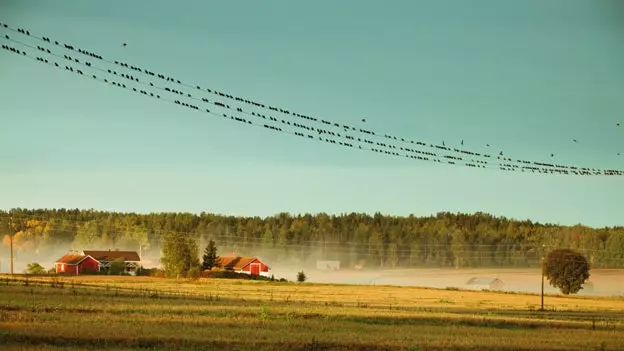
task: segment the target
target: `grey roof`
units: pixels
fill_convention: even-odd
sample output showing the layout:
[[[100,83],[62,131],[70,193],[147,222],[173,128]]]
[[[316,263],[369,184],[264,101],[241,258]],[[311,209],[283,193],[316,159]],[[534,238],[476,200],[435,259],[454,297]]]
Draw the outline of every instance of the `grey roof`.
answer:
[[[496,278],[475,277],[469,280],[466,284],[469,285],[490,285],[494,284],[498,282],[503,283],[500,279]]]

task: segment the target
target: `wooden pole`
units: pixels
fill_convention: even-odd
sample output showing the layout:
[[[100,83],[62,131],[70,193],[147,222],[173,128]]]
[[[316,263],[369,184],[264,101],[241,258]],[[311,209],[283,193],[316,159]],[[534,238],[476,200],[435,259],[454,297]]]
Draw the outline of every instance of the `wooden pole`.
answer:
[[[9,234],[10,240],[10,274],[13,275],[14,273],[14,266],[13,247],[13,235]]]
[[[541,311],[544,311],[544,257],[542,257],[542,266],[541,273],[542,277],[541,286]]]

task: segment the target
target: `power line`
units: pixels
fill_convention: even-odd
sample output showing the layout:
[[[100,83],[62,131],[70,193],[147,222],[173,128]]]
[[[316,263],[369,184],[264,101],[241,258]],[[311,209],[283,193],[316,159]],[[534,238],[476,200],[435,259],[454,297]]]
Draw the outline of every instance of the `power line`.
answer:
[[[304,115],[296,112],[291,112],[287,109],[270,106],[214,90],[207,88],[203,90],[211,94],[272,111],[295,116],[310,121],[329,126],[333,125],[339,128],[343,128],[346,130],[351,130],[370,135],[378,135],[373,131],[366,130],[362,128],[357,128],[346,124],[342,124]],[[79,53],[93,57],[108,63],[131,69],[137,72],[185,87],[202,91],[202,88],[198,85],[196,86],[184,83],[179,80],[162,74],[158,74],[142,68],[115,60],[113,61],[106,59],[100,55],[96,55],[78,48]],[[440,149],[450,151],[452,150],[445,146],[443,141],[443,146],[430,144],[419,141],[407,140],[404,138],[398,138],[395,136],[384,134],[384,138],[390,139],[396,141],[400,140],[403,142],[429,147],[435,150]],[[31,37],[30,32],[21,29],[14,29],[4,24],[5,28]],[[453,151],[466,154],[481,156],[480,154],[458,149],[453,149]],[[49,38],[35,36],[31,36],[45,42],[52,43]],[[73,45],[63,44],[65,48],[76,51]],[[566,169],[568,166],[550,164],[549,166]],[[497,158],[506,161],[514,161],[510,158],[502,157]],[[545,165],[544,163],[532,162],[536,165]],[[595,169],[583,168],[581,170],[591,171]],[[518,160],[517,162],[525,163],[528,161]],[[489,158],[491,155],[485,154],[484,156]],[[56,46],[61,44],[55,41]],[[500,156],[504,155],[501,151]],[[462,139],[461,145],[464,144]],[[189,98],[192,95],[188,94]]]
[[[583,168],[579,168],[572,166],[555,165],[521,160],[516,160],[517,163],[524,164],[533,164],[543,167],[525,166],[520,166],[510,163],[500,163],[498,169],[509,171],[514,171],[518,170],[542,173],[547,173],[587,175],[624,175],[624,171],[606,170]],[[426,161],[430,161],[455,165],[455,161],[440,160],[435,158],[432,160],[425,156],[424,157],[401,153],[396,152],[397,147],[378,142],[374,144],[378,147],[362,148],[360,145],[358,148],[385,154],[422,160]],[[132,69],[139,72],[165,80],[168,82],[173,82],[188,87],[192,87],[182,83],[178,80],[148,71],[143,69],[125,64],[118,61],[114,61],[115,64]],[[9,28],[5,23],[3,27],[18,33],[39,39],[40,40],[51,43],[49,38],[33,36],[26,30]],[[248,100],[221,93],[215,91],[219,96],[230,98],[242,102],[266,108],[266,105],[255,103]],[[293,134],[297,136],[304,137],[303,133],[294,132],[294,133],[282,130],[282,128],[271,125],[264,124],[263,127],[288,134]],[[77,49],[78,53],[113,64],[112,61],[105,60],[102,56],[91,53],[81,49]],[[476,163],[464,162],[465,166],[481,168],[495,168],[497,167],[488,167],[487,162],[481,161],[486,165],[476,164],[479,161],[471,160]],[[430,144],[429,147],[433,147],[451,152],[463,152],[464,150],[455,149],[451,151],[449,147],[441,147],[437,145]],[[322,135],[324,131],[332,135],[342,137],[339,133],[327,132],[326,130],[307,127],[306,130],[317,130]],[[173,89],[158,87],[158,89],[184,96],[184,93]],[[175,100],[174,103],[197,110],[199,110],[198,106],[191,105]],[[138,82],[139,80],[127,74],[121,74],[122,78]],[[323,138],[319,136],[319,140],[336,144],[334,139],[327,137]],[[291,114],[289,111],[268,106],[270,110]],[[253,124],[249,121],[232,116],[230,118],[244,123]],[[27,44],[11,39],[7,35],[5,39],[33,48]],[[442,157],[451,159],[464,160],[460,157],[446,155]],[[411,151],[419,154],[419,151],[406,148],[400,147],[400,151]],[[349,147],[353,147],[353,144],[346,142],[338,142],[338,144]],[[76,50],[72,45],[64,44],[65,48],[75,52]],[[47,52],[47,54],[52,54],[50,50],[38,46],[37,48],[41,51]],[[74,61],[80,64],[85,65],[78,60],[64,55],[64,58]],[[439,156],[438,154],[420,151],[422,155]],[[111,83],[116,86],[126,88],[125,84],[113,82]],[[40,62],[49,63],[44,58],[36,58]],[[396,137],[385,135],[386,138],[398,140]],[[218,105],[229,108],[229,106],[222,103],[215,103]],[[332,125],[330,121],[321,120],[322,123]],[[513,162],[512,158],[503,158],[504,161]],[[115,71],[107,70],[107,73],[117,75]],[[294,115],[302,118],[307,116],[296,113]],[[26,53],[15,49],[16,53],[20,53],[26,56]],[[148,93],[142,90],[138,92],[144,95],[148,95]],[[73,71],[72,66],[66,66],[67,70]],[[290,122],[285,122],[282,118],[281,122],[285,124],[292,125]],[[279,120],[270,116],[270,119],[275,122]],[[266,119],[266,116],[259,114],[257,116]],[[424,143],[419,142],[421,146],[428,146]],[[86,63],[86,66],[93,67],[90,63]],[[308,138],[317,139],[308,134]],[[244,112],[239,107],[237,112]],[[151,82],[149,86],[156,88]],[[256,112],[252,112],[252,116],[256,116]],[[206,89],[212,94],[213,90]],[[205,102],[209,101],[206,99],[200,99]],[[186,95],[192,98],[191,93]],[[365,141],[369,143],[374,143],[369,140]],[[109,83],[105,78],[104,83]],[[155,97],[150,92],[150,97]],[[318,119],[311,118],[316,122]],[[346,130],[348,126],[343,125]],[[355,126],[350,128],[356,130]],[[57,41],[55,45],[60,45]],[[223,117],[228,117],[223,113]],[[377,135],[373,131],[372,135]],[[402,137],[401,141],[406,141]],[[218,114],[210,113],[216,116]],[[333,123],[337,126],[340,124]],[[140,83],[145,85],[148,83]],[[96,68],[102,71],[102,69]],[[79,74],[82,74],[81,70]],[[195,100],[201,100],[197,98]],[[484,155],[488,157],[489,155]]]
[[[254,123],[246,119],[224,114],[219,115],[206,108],[205,112],[214,116],[227,118],[247,124],[266,128],[275,131],[301,137],[306,137],[303,133],[289,131],[268,123],[262,125]],[[64,67],[66,71],[70,71],[85,77],[84,72],[78,69],[74,70],[73,65],[60,65],[56,62],[50,63],[48,60],[41,57],[32,57],[24,51],[20,51],[3,44],[2,48],[23,56],[54,67],[62,69]],[[431,161],[440,163],[457,164],[452,161],[445,162],[440,159],[402,154],[392,151],[384,151],[379,148],[371,148],[359,146],[357,149],[374,152],[426,161]],[[197,106],[180,102],[180,100],[170,100],[163,98],[159,95],[155,95],[144,90],[138,90],[132,87],[132,91],[154,98],[164,101],[187,107],[202,112]],[[306,135],[310,139],[318,140],[330,143],[337,144],[348,147],[355,148],[353,144],[334,140],[332,137],[320,137],[316,138],[311,135]],[[100,81],[121,88],[125,89],[130,91],[130,86],[111,80],[99,78],[93,74],[93,80]],[[479,168],[490,168],[494,169],[494,167],[480,165]],[[26,44],[20,43],[26,46],[30,46]],[[272,120],[277,122],[277,118]],[[470,163],[465,165],[471,166]],[[229,108],[226,104],[225,108]],[[282,119],[282,123],[286,123]]]

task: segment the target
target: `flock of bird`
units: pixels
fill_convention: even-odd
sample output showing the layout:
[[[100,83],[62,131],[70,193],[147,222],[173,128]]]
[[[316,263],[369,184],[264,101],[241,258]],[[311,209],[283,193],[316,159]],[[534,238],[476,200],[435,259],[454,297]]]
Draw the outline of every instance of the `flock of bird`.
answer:
[[[526,171],[530,172],[585,175],[624,175],[624,171],[614,170],[604,170],[513,159],[504,156],[503,150],[498,153],[497,162],[490,161],[491,155],[447,147],[444,140],[441,146],[388,135],[382,135],[360,127],[355,127],[301,114],[287,110],[259,103],[212,89],[203,89],[199,86],[186,84],[177,79],[118,61],[110,61],[97,54],[54,41],[55,45],[70,51],[138,72],[153,78],[158,78],[168,83],[181,86],[180,90],[156,85],[152,82],[147,83],[127,73],[119,73],[112,69],[105,69],[86,61],[66,55],[55,54],[48,48],[37,46],[38,50],[44,54],[55,56],[99,71],[113,78],[103,78],[93,75],[93,79],[100,79],[104,82],[145,95],[161,99],[160,94],[129,86],[112,80],[119,77],[160,90],[166,94],[174,94],[179,97],[171,102],[196,110],[202,110],[196,104],[185,102],[190,99],[247,115],[270,122],[282,123],[280,127],[268,123],[260,124],[264,127],[276,131],[354,148],[365,149],[380,153],[411,158],[421,160],[452,164],[463,164],[468,167],[487,168],[497,168],[508,171]],[[188,92],[184,92],[181,88],[195,88],[203,94],[207,93],[243,104],[251,105],[252,110],[231,106],[227,103],[212,100],[205,97],[200,98]],[[294,116],[305,120],[306,124],[298,123],[258,112],[253,109],[264,109],[287,116]],[[0,22],[0,27],[31,37],[36,38],[51,44],[50,38],[31,36],[29,31],[11,28]],[[224,117],[248,124],[254,124],[248,119],[225,114],[218,114],[206,108],[205,112]],[[70,65],[60,65],[55,61],[54,66],[83,75],[83,71]],[[2,48],[26,56],[26,52],[18,50],[3,44]],[[290,132],[281,127],[295,127],[305,132]],[[46,58],[36,57],[37,62],[50,63]],[[365,137],[355,137],[347,133],[363,133]],[[6,34],[5,39],[24,45],[28,45],[12,39]],[[311,126],[307,123],[317,123],[323,125],[323,128]],[[384,142],[371,140],[371,138],[384,139]],[[425,148],[434,149],[434,152],[422,150]],[[367,123],[367,118],[362,118],[361,123]],[[573,143],[578,143],[578,139],[572,139]],[[460,145],[464,146],[464,140],[460,140]],[[318,133],[315,138],[310,132]],[[128,47],[125,41],[121,46]],[[615,127],[621,127],[619,121]]]

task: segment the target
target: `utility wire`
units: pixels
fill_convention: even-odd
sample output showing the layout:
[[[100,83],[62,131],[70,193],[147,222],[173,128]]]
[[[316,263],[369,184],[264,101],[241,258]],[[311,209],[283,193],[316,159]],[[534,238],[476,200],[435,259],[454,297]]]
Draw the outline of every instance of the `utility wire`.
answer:
[[[605,170],[601,170],[585,168],[579,168],[572,166],[551,165],[537,162],[533,162],[533,164],[543,166],[548,168],[528,166],[524,166],[520,167],[517,165],[509,163],[500,163],[498,168],[503,170],[512,171],[519,169],[525,172],[525,170],[535,172],[536,170],[540,173],[576,174],[581,175],[624,175],[624,171]],[[113,63],[120,66],[130,68],[136,71],[165,80],[168,82],[173,82],[188,87],[192,87],[182,83],[178,80],[148,71],[143,69],[116,61],[109,61],[100,56],[78,48],[77,52],[84,55],[110,63]],[[393,151],[383,150],[376,148],[367,148],[371,151],[392,155],[418,159],[429,161],[428,157],[422,157],[405,154],[400,154],[392,149],[398,149],[393,145],[388,145],[384,143],[377,142],[376,145],[389,148]],[[52,43],[49,38],[33,36],[26,30],[9,28],[6,24],[2,24],[3,27],[17,33],[36,38],[45,42]],[[251,101],[215,91],[215,94],[224,97],[235,99],[236,101],[248,103],[257,106],[266,107],[265,105],[251,102]],[[265,124],[263,127],[298,136],[304,137],[303,133],[293,132],[284,132],[281,128]],[[184,97],[185,93],[173,89],[158,87],[158,89],[175,93]],[[490,167],[473,163],[465,162],[465,165],[480,168],[490,168]],[[189,105],[181,102],[175,99],[174,103],[198,110],[197,106]],[[342,137],[339,133],[331,132],[318,128],[319,134],[325,132],[332,135]],[[130,79],[139,83],[139,80],[127,74],[121,74],[122,78]],[[268,106],[270,110],[277,111],[284,113],[290,114],[289,111]],[[74,47],[67,44],[62,44],[67,50],[77,51]],[[336,141],[330,138],[325,138],[319,137],[319,139],[327,142],[336,143]],[[32,47],[22,42],[11,39],[7,35],[5,38],[19,44]],[[36,49],[52,54],[50,50],[39,46]],[[243,120],[241,121],[238,117],[230,116],[230,118],[251,124],[251,122]],[[125,85],[113,81],[113,85],[125,88]],[[80,61],[64,55],[64,58],[80,63]],[[461,157],[457,157],[446,155],[444,157],[451,159],[461,159]],[[525,164],[530,164],[530,161],[517,160],[518,163]],[[337,142],[341,145],[353,147],[350,143]],[[322,120],[322,123],[331,125],[331,122]],[[451,150],[450,148],[435,146],[438,150],[441,148]],[[512,158],[503,158],[504,161],[513,161]],[[449,164],[456,164],[456,161],[445,161]],[[36,60],[47,63],[45,59],[39,58]],[[116,75],[116,72],[107,69],[107,73],[112,73]],[[278,119],[270,116],[271,120],[278,122]],[[398,138],[386,135],[385,137],[389,139]],[[314,128],[303,126],[308,130],[315,130]],[[433,159],[434,162],[445,162],[438,159]],[[285,122],[282,118],[281,122],[285,124],[292,124],[289,122]],[[296,113],[294,115],[301,117],[307,117]],[[236,112],[244,112],[239,107]],[[463,150],[455,149],[455,152],[463,152]],[[140,93],[148,95],[145,91],[141,90]],[[401,146],[399,149],[402,151],[407,150]],[[193,97],[187,92],[186,97]],[[88,68],[93,66],[89,63],[87,63]],[[258,115],[266,119],[266,116],[259,114]],[[421,152],[423,155],[427,155],[427,152]],[[200,99],[205,102],[209,101],[206,99]],[[149,83],[151,87],[154,87],[153,83]],[[207,89],[210,93],[212,93],[212,89]],[[252,115],[256,116],[256,112],[252,112]],[[310,135],[307,136],[310,138],[315,138]],[[421,142],[422,146],[428,146]],[[220,103],[222,105],[229,107],[230,106]],[[349,127],[344,125],[345,130]],[[58,42],[54,44],[61,46]],[[350,128],[356,130],[355,126]],[[473,162],[480,163],[473,159]],[[571,171],[564,170],[569,168]],[[228,118],[225,114],[222,116]],[[104,69],[97,68],[101,71]],[[198,90],[202,89],[197,86]],[[333,123],[337,126],[340,124]],[[437,156],[435,153],[430,154]],[[194,99],[200,100],[198,97]],[[212,115],[218,116],[216,113]],[[431,143],[430,147],[434,147]],[[140,83],[147,85],[147,83]],[[318,119],[311,119],[316,121]],[[366,141],[373,143],[369,140]],[[564,169],[558,169],[557,167]],[[364,149],[360,146],[359,148]],[[108,82],[105,78],[107,84]],[[150,93],[152,97],[154,96]],[[480,161],[486,163],[488,162]]]

